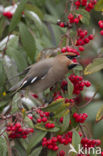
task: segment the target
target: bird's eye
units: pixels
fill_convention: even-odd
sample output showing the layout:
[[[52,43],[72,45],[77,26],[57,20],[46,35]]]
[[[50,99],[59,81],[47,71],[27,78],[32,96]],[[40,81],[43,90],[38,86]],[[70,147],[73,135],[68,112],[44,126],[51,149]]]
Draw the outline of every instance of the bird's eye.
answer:
[[[67,58],[72,59],[78,57],[78,55],[73,55],[75,56],[71,55],[66,55]]]

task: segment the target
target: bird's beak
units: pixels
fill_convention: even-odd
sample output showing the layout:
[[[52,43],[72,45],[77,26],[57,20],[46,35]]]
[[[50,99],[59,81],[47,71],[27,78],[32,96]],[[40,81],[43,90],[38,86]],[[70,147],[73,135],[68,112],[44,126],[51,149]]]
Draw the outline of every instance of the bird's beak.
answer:
[[[72,63],[74,64],[70,64],[68,67],[69,71],[70,70],[77,66],[77,65],[81,65],[78,63]]]

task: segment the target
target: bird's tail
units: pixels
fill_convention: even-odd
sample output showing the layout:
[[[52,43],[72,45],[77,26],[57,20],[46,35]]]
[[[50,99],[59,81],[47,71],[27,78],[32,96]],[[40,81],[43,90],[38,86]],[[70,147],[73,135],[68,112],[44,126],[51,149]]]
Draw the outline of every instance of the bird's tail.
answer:
[[[20,81],[15,85],[11,87],[8,91],[6,91],[7,94],[10,93],[16,92],[20,90],[20,87],[23,81],[22,79],[21,81]]]

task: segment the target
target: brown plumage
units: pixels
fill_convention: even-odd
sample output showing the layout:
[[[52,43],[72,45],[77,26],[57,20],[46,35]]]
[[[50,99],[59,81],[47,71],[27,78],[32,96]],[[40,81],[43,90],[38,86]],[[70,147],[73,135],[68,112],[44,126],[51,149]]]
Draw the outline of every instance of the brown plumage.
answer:
[[[72,58],[76,57],[77,55],[73,53],[66,53],[58,55],[56,57],[45,59],[28,67],[23,73],[27,74],[26,75],[18,84],[12,87],[9,91],[9,92],[18,91],[22,89],[29,88],[31,92],[39,93],[45,90],[46,89],[51,87],[56,83],[64,78],[65,76],[69,71],[71,69],[77,65],[78,64],[73,63]]]

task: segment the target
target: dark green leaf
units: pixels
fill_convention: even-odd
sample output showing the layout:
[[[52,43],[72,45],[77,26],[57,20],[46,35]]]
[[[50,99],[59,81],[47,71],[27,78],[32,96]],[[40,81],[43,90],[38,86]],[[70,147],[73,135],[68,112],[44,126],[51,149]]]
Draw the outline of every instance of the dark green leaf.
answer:
[[[63,116],[63,122],[61,130],[61,133],[65,132],[68,128],[69,127],[70,115],[68,112]]]
[[[86,10],[82,9],[78,9],[77,11],[76,9],[76,13],[82,15],[81,19],[80,17],[81,22],[87,25],[89,25],[90,19],[90,15]]]
[[[35,129],[35,133],[31,136],[27,150],[27,153],[30,154],[33,147],[34,148],[39,142],[40,144],[40,142],[44,136],[45,136],[47,132],[41,131],[38,130],[37,132]]]
[[[79,145],[81,140],[80,136],[77,131],[73,130],[72,143],[72,144],[76,151],[78,151],[78,145]]]
[[[38,147],[34,150],[32,152],[29,156],[39,156],[40,153],[42,149],[42,146],[41,146],[39,147]]]
[[[25,5],[27,1],[28,0],[22,0],[20,4],[19,4],[17,9],[16,10],[15,14],[14,14],[10,24],[9,31],[9,32],[13,31],[19,22],[22,15],[23,10],[24,12]]]
[[[43,111],[47,111],[54,112],[58,111],[58,109],[62,106],[63,106],[64,99],[62,98],[63,99],[58,99],[50,104],[45,108],[42,108]]]
[[[28,29],[25,24],[21,23],[20,22],[19,27],[21,39],[21,41],[23,45],[24,50],[28,53],[27,54],[32,61],[33,63],[34,59],[36,53],[36,49],[35,42],[34,38]]]

